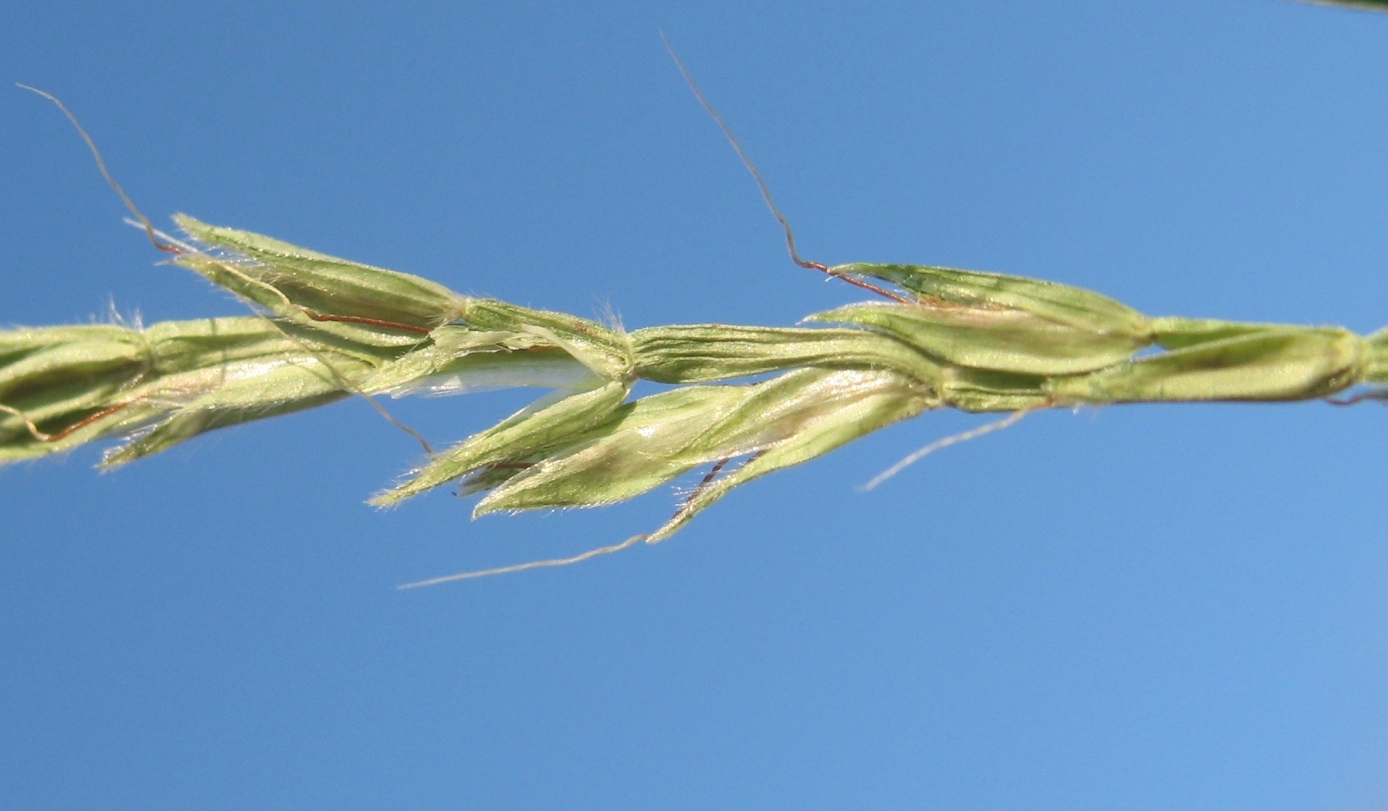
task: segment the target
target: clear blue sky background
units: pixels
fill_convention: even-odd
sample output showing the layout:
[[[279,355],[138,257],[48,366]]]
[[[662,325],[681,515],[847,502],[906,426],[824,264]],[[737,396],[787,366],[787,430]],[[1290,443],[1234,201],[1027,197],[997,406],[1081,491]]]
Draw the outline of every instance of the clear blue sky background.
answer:
[[[495,808],[1370,809],[1388,804],[1388,412],[1377,406],[1144,406],[1034,415],[1013,429],[933,456],[869,495],[853,488],[917,447],[979,420],[931,414],[734,493],[670,542],[569,568],[401,593],[396,584],[457,571],[577,552],[656,526],[675,504],[669,492],[599,511],[468,521],[469,504],[442,492],[382,515],[361,502],[417,458],[418,447],[359,402],[220,433],[107,476],[92,471],[96,450],[0,471],[0,806],[7,808]],[[663,27],[761,165],[812,258],[936,263],[1038,276],[1096,288],[1150,313],[1380,327],[1388,318],[1388,17],[1274,0],[971,2],[690,4],[8,3],[0,11],[0,77],[59,93],[84,120],[127,189],[152,216],[179,211],[534,306],[594,315],[608,303],[632,326],[709,321],[779,324],[860,296],[792,267],[749,178],[681,82],[657,35]],[[243,312],[239,305],[159,258],[130,227],[69,125],[42,99],[0,87],[0,324],[84,323],[115,308],[153,320]],[[441,443],[458,439],[519,407],[525,397],[505,393],[397,404],[398,414]]]

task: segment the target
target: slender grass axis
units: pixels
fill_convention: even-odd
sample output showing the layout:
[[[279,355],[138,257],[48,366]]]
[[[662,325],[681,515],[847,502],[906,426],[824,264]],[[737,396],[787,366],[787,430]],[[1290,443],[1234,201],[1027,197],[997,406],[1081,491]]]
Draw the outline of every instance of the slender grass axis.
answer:
[[[482,497],[476,513],[596,506],[632,498],[702,469],[712,470],[665,525],[610,549],[666,538],[706,507],[745,481],[812,459],[872,431],[937,408],[1001,414],[1010,422],[1033,410],[1138,402],[1358,400],[1382,396],[1350,388],[1388,386],[1388,335],[1360,336],[1340,328],[1152,317],[1090,290],[1010,275],[903,264],[803,264],[883,295],[883,300],[837,306],[796,326],[676,325],[626,331],[583,318],[459,294],[422,278],[334,258],[249,232],[213,226],[180,217],[186,240],[148,234],[175,262],[248,301],[257,316],[167,322],[140,329],[113,324],[0,331],[0,462],[47,456],[93,441],[122,440],[103,460],[110,467],[150,455],[213,429],[312,407],[348,397],[463,392],[482,384],[546,387],[554,393],[453,447],[428,455],[418,469],[371,501],[384,506],[454,482]],[[635,398],[632,386],[645,379],[670,388]]]

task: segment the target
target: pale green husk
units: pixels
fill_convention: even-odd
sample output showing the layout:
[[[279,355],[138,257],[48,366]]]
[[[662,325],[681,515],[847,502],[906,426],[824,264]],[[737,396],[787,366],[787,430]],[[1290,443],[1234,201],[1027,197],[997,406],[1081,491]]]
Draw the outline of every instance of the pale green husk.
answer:
[[[1053,282],[940,267],[858,263],[831,268],[832,273],[890,284],[902,300],[853,304],[807,317],[808,326],[675,325],[626,332],[591,320],[459,294],[419,277],[342,260],[255,234],[179,218],[180,225],[204,248],[188,248],[174,260],[252,303],[259,315],[161,323],[145,328],[112,324],[0,330],[0,463],[42,457],[101,439],[123,439],[103,457],[109,467],[158,452],[213,429],[297,411],[353,396],[461,393],[482,388],[534,386],[552,390],[531,406],[427,460],[371,503],[385,506],[449,483],[484,494],[475,513],[598,506],[634,497],[712,464],[720,472],[695,489],[669,522],[645,538],[662,540],[735,486],[770,472],[810,460],[872,431],[937,407],[995,413],[1132,402],[1279,401],[1326,398],[1356,386],[1388,385],[1388,332],[1362,337],[1344,329],[1148,316],[1097,293]],[[632,386],[640,379],[670,386],[665,391],[632,400]]]

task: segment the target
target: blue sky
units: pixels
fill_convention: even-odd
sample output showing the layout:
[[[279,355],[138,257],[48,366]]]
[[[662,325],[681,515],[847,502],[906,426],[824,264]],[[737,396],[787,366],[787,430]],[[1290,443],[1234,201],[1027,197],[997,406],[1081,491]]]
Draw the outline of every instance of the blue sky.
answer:
[[[217,434],[107,476],[92,471],[96,449],[0,471],[0,799],[5,808],[1211,808],[1381,808],[1388,799],[1388,414],[1376,406],[1136,406],[1034,415],[1008,431],[939,453],[867,495],[853,489],[912,450],[980,420],[932,413],[734,493],[669,542],[578,566],[401,593],[396,584],[457,571],[579,552],[658,525],[675,504],[669,492],[603,510],[468,521],[470,505],[442,492],[381,514],[361,502],[416,460],[419,448],[358,401]],[[1271,0],[973,3],[516,4],[12,3],[0,10],[0,77],[56,92],[82,117],[130,194],[157,220],[177,211],[533,306],[593,315],[610,305],[630,327],[709,321],[780,325],[860,296],[793,267],[752,183],[663,52],[662,28],[759,163],[810,256],[825,262],[902,261],[1002,271],[1090,286],[1151,314],[1339,324],[1366,332],[1388,323],[1388,17]],[[0,90],[0,324],[78,323],[137,310],[148,321],[243,312],[240,306],[150,251],[57,111],[29,93]],[[521,406],[524,394],[395,403],[396,413],[441,443],[459,439]]]

